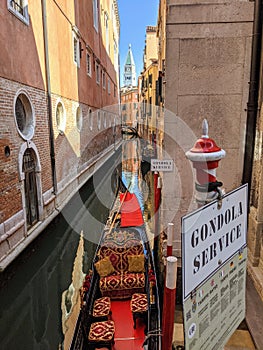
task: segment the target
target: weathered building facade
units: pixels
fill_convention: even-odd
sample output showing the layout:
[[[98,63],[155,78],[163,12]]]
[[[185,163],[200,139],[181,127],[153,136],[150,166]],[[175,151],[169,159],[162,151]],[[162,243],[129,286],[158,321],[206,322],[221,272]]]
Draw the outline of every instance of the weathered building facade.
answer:
[[[263,228],[262,224],[263,220],[263,202],[262,197],[263,191],[262,167],[263,163],[262,150],[262,134],[263,128],[262,124],[263,88],[262,81],[263,77],[262,70],[263,65],[262,44],[263,31],[262,29],[263,5],[261,1],[255,1],[255,9],[253,34],[253,46],[251,64],[250,90],[248,104],[247,135],[245,150],[245,160],[243,177],[243,181],[249,183],[250,191],[250,203],[248,233],[248,244],[249,258],[248,271],[261,298],[263,301]]]
[[[129,86],[131,87],[122,87],[121,90],[121,114],[122,124],[128,126],[135,128],[137,128],[138,118],[138,89],[137,87],[133,87]]]
[[[119,45],[119,21],[117,0],[95,0],[86,2],[39,0],[3,1],[0,5],[0,39],[2,51],[0,57],[0,149],[0,268],[3,269],[41,232],[92,174],[97,161],[109,157],[119,133],[117,126],[119,123],[119,80],[118,67]]]
[[[254,3],[247,1],[225,1],[217,0],[212,2],[203,0],[185,1],[161,0],[159,9],[157,34],[159,39],[158,52],[158,62],[162,85],[159,106],[164,107],[163,114],[164,125],[163,152],[163,158],[174,159],[175,170],[170,173],[163,173],[162,206],[161,212],[164,231],[168,222],[174,222],[176,229],[176,256],[181,257],[181,236],[181,217],[195,208],[195,173],[190,163],[185,156],[185,152],[192,148],[197,139],[202,135],[202,122],[205,117],[208,121],[209,127],[209,136],[215,140],[219,146],[226,151],[226,158],[221,161],[217,173],[218,180],[222,181],[224,189],[228,192],[242,184],[243,163],[247,113],[246,112],[249,89]]]
[[[157,116],[158,112],[156,109],[157,100],[156,93],[156,86],[158,82],[158,64],[157,57],[158,59],[157,50],[157,30],[155,26],[146,26],[146,37],[145,41],[143,69],[139,81],[139,90],[140,112],[140,124],[142,132],[147,139],[151,142],[156,139],[156,133],[158,129],[158,125]]]

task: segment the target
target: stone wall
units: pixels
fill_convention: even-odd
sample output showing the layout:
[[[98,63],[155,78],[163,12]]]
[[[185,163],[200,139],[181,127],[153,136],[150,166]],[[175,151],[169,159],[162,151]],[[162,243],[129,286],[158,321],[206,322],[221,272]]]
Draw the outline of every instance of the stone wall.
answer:
[[[167,4],[166,39],[166,66],[164,79],[165,83],[164,148],[164,157],[174,159],[175,169],[173,173],[164,173],[163,200],[162,212],[165,226],[170,220],[175,223],[178,247],[180,247],[180,236],[181,216],[195,208],[194,191],[195,173],[185,156],[185,152],[192,148],[195,142],[202,134],[202,122],[205,117],[208,121],[209,127],[209,136],[215,140],[218,145],[226,151],[226,158],[221,161],[217,173],[217,179],[223,182],[225,190],[228,192],[242,184],[243,158],[246,121],[246,105],[248,98],[248,88],[250,69],[251,43],[253,22],[253,3],[248,1],[177,1],[169,0]]]

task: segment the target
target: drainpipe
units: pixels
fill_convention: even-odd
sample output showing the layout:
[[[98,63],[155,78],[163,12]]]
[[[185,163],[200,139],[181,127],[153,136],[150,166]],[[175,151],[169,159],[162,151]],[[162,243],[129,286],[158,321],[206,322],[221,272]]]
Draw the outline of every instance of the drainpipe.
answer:
[[[261,51],[262,29],[262,0],[255,0],[254,9],[254,18],[253,31],[252,44],[251,63],[251,67],[249,87],[249,94],[247,106],[247,114],[246,135],[245,148],[242,183],[248,183],[248,188],[249,198],[250,198],[253,161],[255,142],[256,131],[257,117],[258,105],[259,85],[260,71]]]
[[[47,87],[48,110],[49,133],[50,143],[51,169],[52,173],[53,193],[56,194],[57,192],[57,181],[56,176],[55,157],[54,136],[52,118],[52,110],[51,89],[50,76],[49,55],[48,46],[47,23],[47,17],[46,4],[46,0],[42,0],[42,10],[43,28],[44,40],[45,58],[45,62],[46,70],[45,68]]]

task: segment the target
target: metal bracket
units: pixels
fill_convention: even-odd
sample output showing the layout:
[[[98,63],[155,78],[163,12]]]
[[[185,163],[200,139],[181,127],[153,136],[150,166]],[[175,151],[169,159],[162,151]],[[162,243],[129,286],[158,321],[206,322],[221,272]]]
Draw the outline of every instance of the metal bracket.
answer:
[[[222,191],[223,190],[217,187],[216,192],[217,190],[218,196],[217,208],[218,210],[221,209],[222,205],[222,203],[224,192]]]

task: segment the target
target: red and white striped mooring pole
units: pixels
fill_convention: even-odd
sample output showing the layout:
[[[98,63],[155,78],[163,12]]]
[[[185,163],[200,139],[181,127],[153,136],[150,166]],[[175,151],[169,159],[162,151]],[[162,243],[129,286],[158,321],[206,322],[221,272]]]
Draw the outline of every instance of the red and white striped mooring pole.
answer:
[[[174,224],[172,223],[168,223],[167,234],[167,257],[172,256],[173,254],[173,249],[174,233]]]
[[[175,306],[176,292],[177,270],[177,258],[173,256],[167,257],[166,273],[166,277],[164,293],[163,309],[162,322],[162,349],[167,350],[171,350],[172,348],[173,335],[174,323],[174,316]]]
[[[218,187],[222,186],[222,183],[217,181],[216,176],[216,171],[218,164],[221,159],[225,157],[226,152],[222,149],[216,145],[215,141],[208,136],[208,124],[206,119],[203,120],[202,128],[203,134],[201,138],[197,140],[194,146],[190,151],[186,152],[186,157],[193,162],[193,166],[196,170],[196,199],[200,206],[201,205],[210,202],[217,198],[222,196],[222,191]]]

